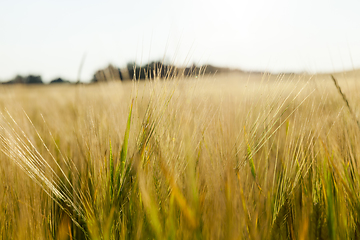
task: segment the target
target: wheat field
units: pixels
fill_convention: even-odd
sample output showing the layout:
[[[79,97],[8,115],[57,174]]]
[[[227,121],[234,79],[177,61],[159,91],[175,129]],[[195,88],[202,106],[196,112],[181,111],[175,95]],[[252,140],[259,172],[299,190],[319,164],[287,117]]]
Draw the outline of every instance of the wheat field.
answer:
[[[359,127],[357,123],[360,97],[357,90],[360,86],[357,72],[335,74],[343,94],[348,100],[351,111],[328,74],[318,75],[223,74],[182,79],[159,79],[134,82],[112,82],[94,85],[23,86],[0,86],[0,239],[219,239],[360,239],[360,166]]]

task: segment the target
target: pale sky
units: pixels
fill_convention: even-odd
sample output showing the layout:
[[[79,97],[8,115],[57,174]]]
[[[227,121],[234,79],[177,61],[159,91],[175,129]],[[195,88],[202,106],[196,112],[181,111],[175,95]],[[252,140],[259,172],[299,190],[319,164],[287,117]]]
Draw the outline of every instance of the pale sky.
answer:
[[[40,74],[46,83],[59,76],[74,82],[77,78],[78,70],[82,57],[86,55],[81,77],[81,81],[89,81],[96,70],[105,67],[110,63],[123,68],[129,60],[141,63],[164,58],[169,62],[181,65],[192,63],[217,65],[249,70],[277,72],[290,71],[325,72],[348,70],[360,67],[360,1],[340,0],[336,1],[304,0],[273,0],[252,0],[247,1],[223,0],[219,1],[187,0],[120,1],[104,0],[0,0],[0,80],[9,80],[17,74]]]

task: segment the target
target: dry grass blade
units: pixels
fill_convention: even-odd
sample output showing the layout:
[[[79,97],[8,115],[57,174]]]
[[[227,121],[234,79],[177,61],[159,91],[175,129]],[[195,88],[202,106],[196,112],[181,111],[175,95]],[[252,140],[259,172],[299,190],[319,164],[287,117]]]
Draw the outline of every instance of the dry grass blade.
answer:
[[[349,102],[346,96],[341,89],[341,88],[337,81],[333,75],[331,75],[331,77],[339,93],[342,97],[343,101],[344,101],[350,113],[354,119],[357,123],[359,129],[360,131],[360,123],[358,119],[356,117],[351,107],[350,106]]]

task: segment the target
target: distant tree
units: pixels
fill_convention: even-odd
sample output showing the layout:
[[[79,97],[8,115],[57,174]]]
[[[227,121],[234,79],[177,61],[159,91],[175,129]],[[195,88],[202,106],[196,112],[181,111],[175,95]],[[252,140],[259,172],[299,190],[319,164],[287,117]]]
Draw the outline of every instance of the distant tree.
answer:
[[[158,77],[161,78],[169,77],[174,75],[175,73],[175,67],[176,66],[163,64],[161,61],[155,61],[150,63],[149,63],[142,66],[138,66],[134,63],[136,62],[131,62],[127,63],[127,68],[129,75],[130,79],[153,79]]]
[[[136,63],[134,62],[128,62],[127,64],[127,68],[129,75],[130,79],[133,79],[134,78],[134,74],[137,79],[135,72],[136,72]]]
[[[65,80],[62,79],[62,78],[58,78],[53,80],[49,83],[51,84],[55,84],[56,82],[56,84],[63,83],[71,83],[69,81]]]
[[[127,65],[127,69],[133,69],[136,65],[136,63],[134,62],[128,62]]]
[[[26,78],[20,75],[18,75],[13,79],[14,83],[25,83],[26,79]]]
[[[39,76],[29,75],[26,79],[25,83],[28,84],[43,84],[43,82],[41,76]]]
[[[123,80],[123,77],[120,69],[115,67],[114,66],[110,64],[107,68],[99,70],[95,73],[91,82],[103,82],[115,80]]]
[[[20,76],[22,75],[17,75],[15,78],[9,81],[2,83],[5,84],[21,84],[25,83],[26,79],[27,78]]]
[[[193,76],[198,74],[198,69],[199,69],[194,62],[190,67],[186,67],[184,71],[184,75],[187,76]]]

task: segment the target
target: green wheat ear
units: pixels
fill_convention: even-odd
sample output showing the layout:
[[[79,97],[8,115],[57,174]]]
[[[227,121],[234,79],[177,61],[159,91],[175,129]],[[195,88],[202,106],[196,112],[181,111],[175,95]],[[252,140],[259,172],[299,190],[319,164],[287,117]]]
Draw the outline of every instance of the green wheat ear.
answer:
[[[113,193],[114,177],[114,166],[112,150],[111,139],[109,143],[110,147],[109,159],[110,169],[110,184],[109,188],[110,194],[110,200],[112,203],[113,199]]]
[[[249,144],[247,135],[245,126],[244,125],[244,130],[245,138],[247,145],[247,155],[249,159],[250,169],[251,167],[251,173],[255,180],[256,180],[256,173],[253,157],[253,153],[251,149],[250,144]]]
[[[125,166],[127,154],[128,147],[129,131],[130,133],[131,120],[133,104],[133,102],[132,100],[129,113],[123,142],[120,154],[120,164],[117,165],[116,173],[116,183],[119,184],[120,184],[121,178],[123,177],[124,173]],[[118,189],[118,194],[120,194],[120,192],[121,188]]]
[[[252,155],[252,152],[250,147],[248,144],[247,149],[247,150],[249,158],[249,162],[251,169],[252,176],[253,176],[256,181],[256,172],[254,163]]]

